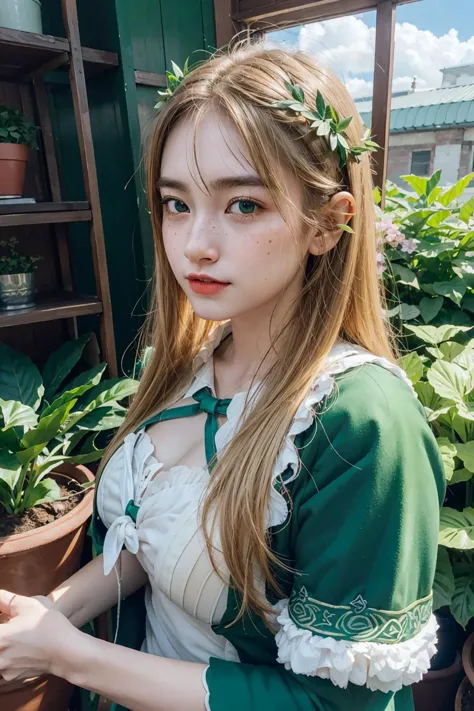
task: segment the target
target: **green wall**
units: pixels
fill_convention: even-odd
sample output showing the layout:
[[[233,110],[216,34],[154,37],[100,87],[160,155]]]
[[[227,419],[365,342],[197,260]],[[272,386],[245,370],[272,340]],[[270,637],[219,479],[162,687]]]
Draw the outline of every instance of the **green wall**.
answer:
[[[163,74],[173,60],[180,64],[192,53],[199,50],[212,51],[215,41],[213,0],[181,0],[178,7],[176,0],[103,0],[93,3],[89,0],[77,0],[82,45],[118,52],[121,67],[88,80],[87,85],[100,191],[118,358],[124,372],[130,372],[134,356],[133,343],[147,307],[147,286],[153,270],[152,236],[146,205],[142,167],[142,134],[152,120],[157,88],[135,85],[135,70]],[[53,89],[51,101],[64,199],[82,199],[84,192],[77,138],[69,86],[58,76],[50,78]],[[94,287],[87,227],[75,224],[70,232],[74,276],[80,290],[94,292]],[[43,0],[44,32],[64,36],[59,0]],[[80,318],[81,331],[96,328],[96,318]]]

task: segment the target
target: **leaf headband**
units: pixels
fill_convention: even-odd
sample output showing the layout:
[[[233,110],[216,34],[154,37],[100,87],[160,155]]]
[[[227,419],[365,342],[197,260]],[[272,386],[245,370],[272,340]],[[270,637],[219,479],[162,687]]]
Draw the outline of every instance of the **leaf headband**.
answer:
[[[360,145],[350,146],[346,130],[354,117],[348,117],[341,120],[338,113],[331,105],[327,103],[318,89],[314,109],[309,108],[305,103],[305,95],[302,87],[290,81],[284,82],[287,89],[292,98],[271,104],[273,107],[293,112],[309,121],[311,130],[318,136],[325,138],[330,150],[339,154],[339,166],[341,170],[345,168],[349,159],[359,163],[363,153],[376,151],[381,147],[372,140],[369,128],[365,132]],[[160,99],[154,108],[159,111],[172,96],[180,84],[190,71],[188,57],[182,70],[172,61],[173,72],[166,71],[167,87],[165,91],[158,91]]]

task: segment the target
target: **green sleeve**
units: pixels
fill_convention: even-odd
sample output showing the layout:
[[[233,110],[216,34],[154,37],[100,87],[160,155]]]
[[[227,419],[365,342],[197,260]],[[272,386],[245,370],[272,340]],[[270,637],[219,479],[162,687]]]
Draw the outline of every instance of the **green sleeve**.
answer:
[[[410,650],[409,659],[420,656],[420,665],[427,664],[434,650],[433,641],[428,652],[419,640],[434,622],[431,618],[431,591],[436,563],[439,513],[445,490],[444,475],[436,444],[418,401],[405,383],[381,366],[370,365],[344,373],[337,381],[337,391],[319,417],[312,447],[316,448],[312,471],[302,473],[293,510],[295,575],[291,599],[279,603],[281,628],[276,637],[280,665],[246,665],[212,659],[207,675],[211,711],[258,711],[265,709],[284,711],[412,711],[412,695],[408,685],[397,691],[381,691],[372,679],[378,665],[383,667],[386,650],[397,659],[397,650]],[[345,649],[359,643],[368,659],[368,673],[357,673],[347,682]],[[320,645],[336,650],[342,671],[314,676],[315,669],[324,674]],[[422,675],[406,671],[403,684],[408,684]],[[389,678],[393,670],[385,666],[381,673]]]

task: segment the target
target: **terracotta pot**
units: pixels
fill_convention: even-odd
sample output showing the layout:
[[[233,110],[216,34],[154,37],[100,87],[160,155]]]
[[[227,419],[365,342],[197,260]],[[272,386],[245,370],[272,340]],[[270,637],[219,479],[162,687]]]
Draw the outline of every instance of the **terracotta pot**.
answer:
[[[87,522],[92,513],[93,489],[81,496],[80,503],[71,511],[54,522],[28,532],[7,537],[0,538],[0,578],[2,586],[15,593],[29,596],[34,595],[46,595],[75,572],[79,568]],[[73,688],[63,680],[52,677],[40,677],[24,682],[0,682],[0,711],[67,711]],[[87,467],[64,464],[57,470],[81,483],[93,480],[94,476]]]
[[[462,660],[463,664],[467,677],[472,685],[474,686],[474,669],[473,658],[474,636],[473,632],[467,639],[463,647],[462,654]]]
[[[415,711],[449,711],[453,710],[457,690],[463,677],[463,666],[461,656],[458,652],[455,662],[448,668],[437,671],[431,671],[426,674],[421,681],[412,686],[415,705]]]
[[[25,181],[26,167],[29,156],[29,146],[22,144],[0,143],[0,196],[5,197],[21,197],[23,193]]]
[[[462,703],[464,695],[466,691],[471,685],[468,677],[465,677],[462,682],[458,690],[455,701],[455,711],[463,711],[463,705]]]
[[[64,680],[53,676],[43,677],[45,676],[21,682],[6,682],[0,679],[0,708],[4,711],[58,711],[63,709],[67,711],[74,687]]]

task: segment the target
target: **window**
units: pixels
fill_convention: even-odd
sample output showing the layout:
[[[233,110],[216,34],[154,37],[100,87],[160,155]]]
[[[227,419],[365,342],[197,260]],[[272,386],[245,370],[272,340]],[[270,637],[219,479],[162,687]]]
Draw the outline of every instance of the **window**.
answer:
[[[431,150],[421,150],[412,152],[411,169],[411,173],[415,175],[422,176],[428,176],[430,172],[431,156]]]

